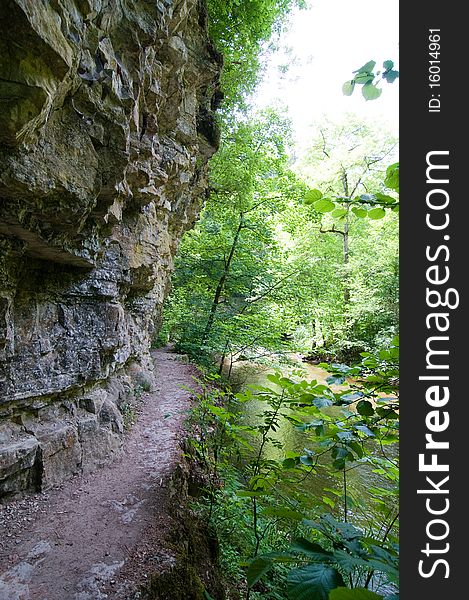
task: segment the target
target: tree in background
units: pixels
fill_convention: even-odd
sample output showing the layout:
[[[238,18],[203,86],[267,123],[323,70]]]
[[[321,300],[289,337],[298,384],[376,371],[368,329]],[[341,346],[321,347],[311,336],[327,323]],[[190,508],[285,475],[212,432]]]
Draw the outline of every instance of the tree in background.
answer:
[[[212,162],[211,191],[199,223],[183,240],[176,264],[173,293],[167,305],[163,339],[173,339],[181,350],[196,356],[215,354],[230,362],[248,357],[254,359],[273,353],[280,355],[293,351],[314,352],[317,359],[350,360],[379,343],[389,341],[397,330],[397,215],[392,211],[398,207],[397,199],[385,184],[387,165],[395,143],[384,134],[376,139],[371,128],[356,120],[348,127],[323,127],[300,169],[309,186],[303,183],[293,171],[288,154],[289,124],[283,115],[270,110],[251,118],[231,123],[218,154]]]
[[[224,107],[229,114],[233,109],[245,106],[245,97],[253,91],[259,80],[259,75],[261,68],[261,57],[274,43],[285,24],[292,8],[305,6],[304,0],[251,0],[247,2],[238,0],[208,0],[209,24],[209,31],[219,51],[224,55],[224,66],[222,76],[222,87],[224,94]]]
[[[387,336],[390,340],[397,330],[397,262],[398,254],[397,223],[398,199],[394,191],[386,182],[386,169],[395,152],[396,142],[388,133],[348,115],[344,125],[323,122],[319,128],[317,138],[298,167],[301,175],[312,187],[306,195],[305,202],[311,206],[311,220],[318,222],[312,245],[318,248],[317,233],[336,239],[328,250],[329,272],[325,278],[328,286],[341,289],[341,295],[335,295],[335,302],[322,303],[321,310],[322,316],[316,320],[316,332],[320,328],[322,333],[316,335],[315,344],[324,347],[324,351],[340,351],[343,360],[347,356],[346,347],[362,350],[371,347],[380,331],[387,328]]]
[[[219,153],[214,158],[212,164],[210,196],[197,227],[183,239],[177,261],[173,294],[169,301],[164,335],[176,337],[180,348],[193,354],[216,352],[221,354],[242,352],[244,347],[277,347],[285,327],[276,297],[294,274],[289,272],[277,233],[278,222],[289,201],[296,197],[297,204],[306,190],[289,169],[287,147],[291,135],[289,122],[284,116],[269,109],[251,120],[239,120],[228,128]]]

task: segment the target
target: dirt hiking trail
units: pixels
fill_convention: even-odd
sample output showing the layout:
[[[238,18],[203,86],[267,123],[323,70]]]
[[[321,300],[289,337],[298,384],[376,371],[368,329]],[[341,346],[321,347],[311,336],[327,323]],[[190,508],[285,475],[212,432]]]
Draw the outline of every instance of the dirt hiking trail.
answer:
[[[192,377],[197,375],[197,370],[166,349],[152,351],[155,364],[156,389],[143,395],[135,424],[125,438],[122,456],[118,461],[86,477],[76,477],[57,488],[0,507],[0,600],[99,600],[108,598],[116,600],[141,597],[136,591],[149,568],[162,567],[174,560],[157,542],[166,538],[171,519],[167,513],[168,481],[178,462],[181,452],[179,441],[183,436],[182,424],[190,404],[190,393],[180,386],[196,387]]]

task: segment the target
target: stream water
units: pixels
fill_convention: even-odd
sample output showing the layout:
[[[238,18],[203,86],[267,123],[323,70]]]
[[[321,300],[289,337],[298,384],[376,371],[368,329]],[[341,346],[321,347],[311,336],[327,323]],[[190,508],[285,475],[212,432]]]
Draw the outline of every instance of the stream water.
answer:
[[[388,481],[374,472],[370,465],[359,463],[356,467],[347,471],[347,491],[356,502],[347,509],[352,521],[365,528],[369,527],[371,522],[380,523],[383,516],[369,491],[374,487],[390,489]],[[343,502],[330,489],[342,493],[343,478],[341,472],[334,476],[327,467],[328,456],[322,461],[324,466],[319,468],[303,482],[304,489],[311,497],[311,507],[315,506],[324,511],[331,511],[331,506],[323,501],[324,497],[336,501],[336,506],[333,511],[337,515],[342,514]],[[305,448],[313,451],[317,448],[313,435],[306,434],[298,430],[287,420],[283,418],[275,435],[277,440],[281,443],[282,449],[271,444],[266,449],[266,458],[281,459],[287,451],[301,451]],[[242,391],[251,385],[259,385],[271,387],[273,384],[266,379],[267,375],[278,369],[287,375],[291,374],[291,368],[285,367],[277,369],[244,361],[236,364],[233,371],[233,379]],[[304,378],[309,381],[314,379],[319,383],[328,385],[326,381],[329,373],[320,367],[302,362],[298,358],[298,364],[294,367],[304,369]],[[260,414],[265,408],[265,403],[255,399],[242,405],[246,423],[255,424],[260,422]],[[386,447],[386,454],[392,459],[398,457],[398,445],[394,444]],[[340,411],[340,407],[330,407],[329,411]],[[330,386],[334,391],[338,391],[341,386]],[[372,452],[380,452],[370,446]]]

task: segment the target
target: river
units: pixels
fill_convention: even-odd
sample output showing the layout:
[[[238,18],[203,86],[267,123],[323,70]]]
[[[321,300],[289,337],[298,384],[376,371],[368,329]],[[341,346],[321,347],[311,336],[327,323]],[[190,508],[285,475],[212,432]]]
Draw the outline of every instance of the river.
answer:
[[[376,527],[383,522],[382,506],[373,500],[371,490],[377,486],[390,491],[390,484],[385,478],[374,472],[370,465],[365,463],[357,463],[355,467],[347,471],[347,493],[352,502],[347,511],[351,521],[364,528]],[[331,512],[343,517],[343,500],[339,499],[338,493],[343,494],[343,472],[333,475],[332,470],[326,467],[330,463],[330,459],[303,482],[304,489],[311,495],[311,508],[316,507],[320,510]],[[266,447],[266,458],[282,459],[287,451],[301,451],[305,448],[315,451],[317,446],[312,435],[308,435],[298,430],[287,419],[282,419],[279,427],[274,436],[281,444],[281,448],[271,444]],[[252,385],[273,386],[266,378],[269,373],[280,370],[285,375],[290,375],[293,368],[286,366],[277,369],[247,361],[235,363],[232,375],[233,381],[241,391]],[[329,373],[320,367],[308,363],[304,363],[297,357],[298,364],[294,368],[304,370],[304,378],[309,381],[313,379],[322,384],[328,385],[326,381]],[[255,399],[241,405],[246,424],[256,424],[260,422],[259,413],[266,408],[264,403]],[[386,454],[392,459],[398,459],[398,445],[394,444],[386,447]],[[391,508],[388,503],[394,502],[394,507],[397,511],[397,499],[389,497],[386,502],[386,511]],[[334,391],[345,390],[347,386],[330,386]],[[340,407],[330,407],[327,411],[339,413]],[[379,453],[379,449],[369,446],[373,453]],[[333,509],[330,501],[336,501]]]

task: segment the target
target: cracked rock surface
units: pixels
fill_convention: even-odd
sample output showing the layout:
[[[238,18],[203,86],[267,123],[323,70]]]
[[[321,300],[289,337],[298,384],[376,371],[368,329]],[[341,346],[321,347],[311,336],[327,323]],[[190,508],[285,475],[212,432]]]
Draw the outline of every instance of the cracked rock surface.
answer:
[[[122,444],[122,410],[140,388],[154,380],[148,345],[166,294],[174,257],[181,234],[195,223],[207,186],[207,162],[218,146],[218,133],[212,109],[218,90],[221,59],[208,38],[205,5],[202,0],[114,0],[110,3],[99,0],[4,0],[0,4],[0,496],[5,499],[48,488],[73,475],[90,473],[119,456]]]

